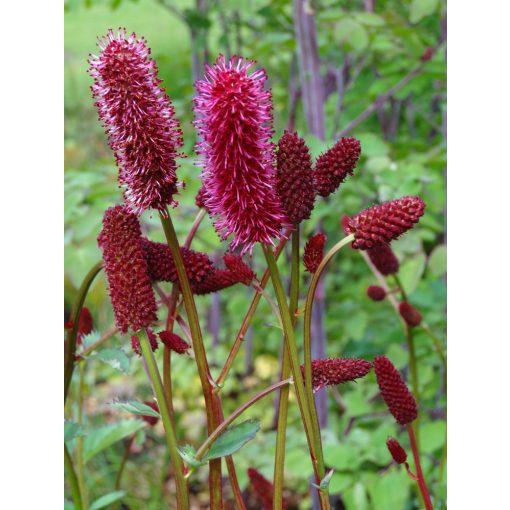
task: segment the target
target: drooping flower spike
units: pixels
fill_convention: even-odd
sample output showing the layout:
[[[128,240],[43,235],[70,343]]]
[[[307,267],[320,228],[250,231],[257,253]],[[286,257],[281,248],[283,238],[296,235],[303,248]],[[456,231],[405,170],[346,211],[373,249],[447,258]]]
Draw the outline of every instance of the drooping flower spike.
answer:
[[[390,245],[385,243],[381,243],[366,251],[370,260],[378,271],[383,275],[386,276],[397,273],[399,269],[399,262]]]
[[[327,238],[325,234],[319,232],[310,238],[306,244],[304,250],[303,261],[306,271],[312,273],[316,272],[323,258],[324,254],[324,246]]]
[[[245,285],[250,285],[253,280],[256,279],[256,275],[250,267],[243,261],[241,257],[231,254],[225,254],[223,258],[226,268],[236,275],[239,282]]]
[[[166,206],[175,204],[173,197],[177,191],[176,160],[178,149],[183,145],[182,134],[171,101],[160,85],[162,81],[157,78],[158,69],[143,38],[137,38],[134,33],[128,36],[126,30],[119,29],[117,35],[109,29],[105,38],[99,40],[98,45],[101,51],[98,56],[91,55],[89,73],[94,79],[92,89],[100,119],[106,129],[109,144],[114,152],[119,169],[119,180],[124,189],[124,197],[131,210],[138,214],[149,208],[164,210]]]
[[[386,296],[386,292],[384,288],[380,286],[374,285],[370,285],[367,289],[367,296],[374,301],[383,301]]]
[[[398,423],[402,425],[406,425],[417,419],[418,410],[416,401],[414,397],[407,387],[399,372],[392,363],[386,356],[377,356],[374,361],[374,368],[378,385],[382,396],[390,412]]]
[[[355,239],[352,244],[353,248],[364,250],[371,249],[381,243],[389,243],[413,227],[424,213],[425,205],[422,199],[416,196],[405,196],[398,199],[376,205],[364,210],[350,218],[344,222],[344,228],[348,234],[354,234]]]
[[[146,331],[149,342],[152,352],[155,352],[158,348],[158,344],[156,336],[151,328],[147,328]],[[140,343],[138,336],[135,335],[131,337],[131,345],[133,352],[137,355],[141,357],[142,353]]]
[[[274,488],[273,483],[267,479],[256,469],[250,467],[247,471],[251,486],[255,494],[261,505],[261,508],[265,510],[273,510]],[[282,507],[284,510],[287,506],[287,502],[284,498],[282,501]]]
[[[350,138],[342,138],[331,148],[319,157],[316,162],[313,174],[315,189],[319,196],[326,197],[333,193],[347,177],[348,175],[352,175],[361,153],[360,141],[350,136]]]
[[[147,327],[157,320],[157,306],[149,275],[145,254],[143,248],[141,230],[137,217],[124,206],[117,205],[106,210],[103,220],[103,227],[98,237],[98,243],[103,253],[104,267],[108,282],[109,293],[117,328],[124,334],[130,329],[134,332]]]
[[[164,281],[178,283],[177,269],[170,249],[166,243],[159,243],[143,238],[142,241],[148,267],[149,275],[152,281]],[[208,275],[213,271],[213,263],[206,253],[199,252],[183,247],[180,249],[183,260],[190,283],[199,283],[205,280]]]
[[[228,269],[214,268],[212,272],[208,274],[204,280],[200,282],[192,283],[191,287],[194,295],[204,295],[217,292],[239,283],[242,283],[239,275]]]
[[[386,443],[388,449],[394,461],[398,464],[404,464],[407,460],[407,453],[397,440],[393,437],[389,437]]]
[[[422,320],[422,315],[414,306],[407,302],[401,302],[399,306],[399,311],[401,316],[409,327],[415,327],[421,324]]]
[[[312,387],[314,393],[328,385],[336,385],[364,377],[370,370],[373,364],[365,360],[350,358],[334,358],[328,359],[312,360]],[[304,378],[304,365],[301,365],[301,370]]]
[[[310,217],[314,206],[315,194],[313,185],[312,162],[309,150],[304,140],[295,133],[285,131],[278,143],[277,160],[276,188],[278,197],[289,222],[295,225]]]
[[[235,56],[227,62],[221,54],[212,66],[206,66],[206,76],[195,84],[199,96],[194,98],[196,118],[195,124],[201,139],[197,147],[201,160],[205,207],[213,215],[215,228],[223,239],[233,234],[232,248],[242,247],[241,255],[252,248],[256,242],[274,244],[273,239],[280,239],[284,216],[275,189],[274,151],[270,139],[272,135],[272,112],[271,91],[263,89],[268,76],[263,68],[248,73],[254,62]]]
[[[162,343],[171,350],[179,354],[184,354],[190,349],[190,345],[178,335],[172,332],[166,330],[162,330],[158,335]]]

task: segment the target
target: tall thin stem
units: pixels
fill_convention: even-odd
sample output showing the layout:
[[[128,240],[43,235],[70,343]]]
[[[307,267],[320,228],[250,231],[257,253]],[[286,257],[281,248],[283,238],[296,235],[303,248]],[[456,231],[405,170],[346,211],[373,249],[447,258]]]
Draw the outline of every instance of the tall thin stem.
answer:
[[[177,449],[177,441],[172,420],[171,420],[162,382],[161,377],[146,334],[140,335],[140,345],[155,396],[156,396],[161,418],[164,426],[167,443],[171,459],[174,469],[177,492],[177,503],[179,509],[188,509],[189,505],[187,483],[184,477],[183,467],[183,463]]]
[[[85,484],[85,474],[84,470],[85,464],[83,454],[83,436],[79,435],[75,440],[76,468],[78,480],[82,497],[82,502],[84,510],[87,510],[88,506],[88,497]],[[84,389],[85,362],[80,363],[79,372],[78,404],[78,417],[77,422],[80,427],[83,423],[83,411]]]
[[[74,357],[76,349],[77,336],[79,324],[79,319],[84,302],[89,289],[94,279],[102,268],[103,262],[99,260],[89,271],[85,277],[78,291],[71,316],[73,321],[71,329],[68,334],[67,341],[65,361],[64,386],[64,403],[66,401],[71,381],[74,368]]]
[[[412,424],[408,424],[406,427],[409,437],[414,460],[415,464],[416,474],[418,478],[418,483],[419,487],[425,506],[426,510],[433,510],[433,508],[429,492],[426,484],[421,466],[416,438]]]
[[[288,413],[289,386],[284,386],[280,391],[278,407],[278,415],[276,439],[275,459],[274,468],[274,485],[273,510],[282,510],[283,506],[283,494],[284,474],[285,452],[287,421]],[[291,283],[289,305],[293,320],[293,327],[297,319],[295,313],[298,307],[299,291],[299,270],[300,266],[299,249],[300,240],[299,229],[299,225],[296,225],[295,229],[292,233],[291,272]],[[281,378],[286,380],[290,375],[290,364],[287,350],[284,347],[282,355],[282,361]]]
[[[219,424],[219,415],[216,409],[218,400],[214,399],[213,388],[210,383],[212,380],[207,359],[195,303],[181,253],[174,227],[170,216],[167,211],[159,214],[164,232],[176,266],[180,288],[182,293],[191,333],[194,352],[205,401],[208,431],[210,434]],[[209,475],[210,502],[211,510],[222,509],[222,501],[221,458],[209,461],[210,470]]]
[[[328,263],[339,250],[350,243],[355,237],[351,234],[334,245],[324,257],[312,277],[309,287],[306,300],[304,315],[304,377],[307,402],[310,409],[313,430],[314,436],[317,442],[316,448],[322,451],[320,431],[313,393],[312,382],[311,337],[311,325],[313,302],[318,283],[321,276]],[[323,460],[321,455],[321,472],[325,473],[325,468]]]
[[[298,357],[298,353],[296,344],[291,315],[273,252],[270,247],[264,246],[264,252],[270,273],[284,326],[284,335],[286,348],[288,352],[292,377],[293,375],[297,399],[306,434],[317,486],[325,475],[323,458],[322,457],[322,449],[317,447],[320,443],[320,439],[314,438],[309,406],[307,402],[303,380]],[[322,510],[330,508],[329,498],[327,490],[319,490],[319,496]]]
[[[82,499],[78,479],[74,468],[72,459],[66,445],[64,443],[64,454],[65,466],[68,472],[68,479],[71,486],[71,490],[74,503],[75,510],[83,510]]]

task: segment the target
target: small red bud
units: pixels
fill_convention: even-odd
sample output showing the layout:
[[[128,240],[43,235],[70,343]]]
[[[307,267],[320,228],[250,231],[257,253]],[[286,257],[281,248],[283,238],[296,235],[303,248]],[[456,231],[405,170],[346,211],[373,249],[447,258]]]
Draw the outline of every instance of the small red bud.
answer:
[[[407,454],[403,448],[398,441],[394,437],[389,437],[386,443],[388,449],[394,461],[398,464],[402,464],[406,462],[407,458]]]
[[[367,288],[367,293],[368,297],[374,301],[383,301],[386,296],[386,292],[384,288],[380,286],[372,285]]]
[[[413,306],[407,302],[401,302],[399,306],[399,310],[400,314],[408,326],[413,327],[419,326],[422,320],[422,317],[419,311]]]

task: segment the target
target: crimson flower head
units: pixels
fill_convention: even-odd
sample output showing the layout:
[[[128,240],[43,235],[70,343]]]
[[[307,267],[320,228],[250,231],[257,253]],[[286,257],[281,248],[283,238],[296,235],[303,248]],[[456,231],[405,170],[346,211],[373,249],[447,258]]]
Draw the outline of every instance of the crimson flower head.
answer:
[[[312,360],[312,387],[314,393],[328,385],[336,385],[364,377],[370,370],[373,364],[365,360],[350,358],[334,358],[328,359]],[[304,378],[304,365],[301,365],[301,370]]]
[[[388,449],[394,461],[398,464],[404,464],[407,459],[407,454],[404,449],[396,439],[392,437],[389,437],[386,443]]]
[[[327,238],[325,234],[319,232],[310,238],[306,244],[304,250],[303,260],[306,271],[311,273],[315,273],[319,266],[323,258],[324,254],[324,246]]]
[[[256,279],[256,275],[248,265],[243,261],[241,257],[231,254],[225,254],[223,258],[224,258],[225,267],[237,276],[239,282],[245,285],[250,285],[253,280]]]
[[[89,310],[86,306],[81,309],[79,320],[78,322],[77,335],[77,344],[81,345],[83,337],[91,333],[93,329],[93,320]],[[73,329],[73,321],[71,318],[68,322],[64,323],[64,327],[67,329]]]
[[[401,302],[399,306],[399,310],[400,314],[408,326],[413,327],[419,326],[422,320],[422,316],[418,310],[413,306],[407,302]]]
[[[277,159],[276,190],[282,207],[290,223],[297,224],[310,217],[314,204],[315,196],[312,173],[312,162],[309,150],[304,140],[295,133],[285,131],[278,143]]]
[[[273,483],[267,479],[256,469],[249,467],[247,471],[251,486],[256,496],[260,502],[262,510],[272,510],[273,506],[274,490]],[[286,500],[282,500],[282,508],[286,509],[287,505]]]
[[[162,343],[171,350],[179,354],[185,354],[191,346],[178,335],[172,332],[166,330],[162,330],[158,335]]]
[[[156,425],[159,419],[158,417],[152,416],[147,416],[143,415],[142,417],[144,421],[145,421],[151,426],[152,426]],[[159,413],[159,408],[156,402],[152,401],[145,401],[144,403],[155,411]]]
[[[143,238],[142,243],[147,262],[149,274],[152,281],[165,281],[177,283],[178,279],[177,269],[170,249],[166,243],[159,243]],[[213,268],[213,263],[206,253],[199,252],[183,247],[180,249],[187,275],[191,283],[198,283],[204,280]]]
[[[367,288],[367,296],[374,301],[383,301],[386,296],[386,292],[384,288],[380,286],[372,285]]]
[[[348,234],[354,234],[355,239],[352,244],[353,248],[364,250],[370,249],[381,243],[389,243],[413,227],[424,213],[425,205],[422,199],[416,196],[405,196],[398,199],[376,205],[364,210],[350,218],[345,223],[344,227]]]
[[[178,149],[183,145],[182,134],[171,101],[160,85],[162,81],[157,78],[158,69],[143,38],[137,38],[134,33],[128,36],[125,29],[116,33],[109,29],[105,38],[99,40],[98,45],[101,51],[98,56],[91,55],[89,72],[94,80],[92,89],[99,115],[108,135],[109,144],[114,152],[119,169],[119,181],[123,185],[125,200],[132,211],[138,214],[149,208],[161,210],[174,203],[173,195],[177,192],[176,159]]]
[[[399,262],[390,245],[385,243],[381,243],[366,251],[370,260],[376,268],[382,275],[386,276],[397,273],[399,269]]]
[[[202,177],[205,190],[204,197],[205,207],[213,215],[215,227],[223,240],[233,233],[232,249],[241,246],[243,254],[257,242],[273,244],[273,238],[281,238],[281,229],[284,215],[274,188],[275,174],[273,163],[273,147],[270,141],[272,134],[272,111],[271,91],[263,89],[267,78],[265,70],[259,69],[247,74],[254,62],[234,55],[228,62],[220,55],[213,66],[206,66],[206,76],[195,84],[199,96],[194,98],[196,118],[195,124],[201,138],[196,151],[201,155]]]
[[[378,385],[382,396],[390,412],[399,424],[406,425],[414,421],[417,417],[418,410],[416,400],[407,387],[399,372],[392,363],[386,356],[377,356],[374,361],[374,368]]]
[[[141,229],[137,217],[124,206],[117,205],[106,210],[103,220],[103,227],[98,238],[98,243],[103,253],[104,269],[107,277],[110,296],[117,328],[124,334],[130,329],[134,332],[147,327],[157,320],[157,306],[150,280],[145,256],[142,243]]]
[[[331,148],[323,154],[319,156],[315,164],[313,175],[316,193],[323,197],[327,197],[336,190],[348,175],[352,175],[361,153],[360,141],[350,136],[350,138],[342,138]]]
[[[202,281],[198,283],[192,283],[191,285],[193,294],[198,295],[204,295],[217,292],[224,289],[232,286],[236,284],[241,283],[240,279],[240,275],[228,269],[214,268],[212,272]]]

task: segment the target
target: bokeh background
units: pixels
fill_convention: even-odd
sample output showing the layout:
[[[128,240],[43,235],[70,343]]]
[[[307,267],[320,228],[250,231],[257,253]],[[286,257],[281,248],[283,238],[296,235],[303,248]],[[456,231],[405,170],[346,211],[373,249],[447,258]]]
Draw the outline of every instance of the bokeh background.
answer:
[[[401,263],[400,278],[411,300],[443,345],[446,340],[446,236],[445,232],[446,128],[445,99],[446,18],[444,0],[393,0],[309,1],[304,7],[314,11],[324,102],[324,137],[309,125],[304,111],[299,74],[300,62],[292,2],[279,0],[225,1],[201,0],[69,0],[65,12],[65,317],[85,273],[101,257],[96,242],[104,209],[121,201],[115,164],[91,98],[87,59],[96,49],[96,38],[111,28],[124,27],[146,37],[183,129],[187,158],[181,160],[179,176],[186,184],[173,215],[182,240],[198,211],[193,200],[200,185],[199,170],[194,166],[193,81],[202,75],[204,61],[213,62],[218,53],[251,57],[267,70],[273,94],[276,141],[290,123],[305,138],[314,156],[331,146],[350,122],[404,78],[405,83],[348,133],[362,140],[362,156],[354,175],[328,200],[317,200],[312,219],[303,224],[303,242],[320,228],[327,234],[329,247],[341,237],[340,218],[375,203],[407,194],[421,194],[428,207],[418,226],[393,245]],[[138,430],[135,445],[123,477],[123,508],[156,510],[174,505],[161,428],[149,429],[109,405],[115,398],[149,400],[150,391],[140,360],[132,355],[128,337],[113,336],[75,372],[68,414],[81,422],[86,449],[85,476],[89,503],[112,491],[127,436]],[[330,488],[339,510],[409,510],[420,506],[407,474],[391,463],[384,441],[391,434],[406,444],[406,437],[384,409],[372,374],[363,381],[323,392],[324,444],[327,464],[335,469]],[[388,302],[372,303],[364,292],[376,280],[359,254],[348,248],[332,262],[324,280],[314,326],[328,356],[348,355],[368,358],[385,352],[399,368],[407,372],[408,354],[401,323]],[[446,424],[444,371],[429,336],[419,329],[416,334],[421,396],[420,438],[425,472],[439,510],[446,501],[444,458]],[[278,377],[280,336],[268,306],[262,302],[243,348],[222,391],[226,414]],[[253,294],[251,290],[238,286],[198,300],[213,375],[218,375]],[[177,358],[172,366],[179,439],[197,445],[206,437],[199,379],[192,358]],[[246,469],[251,466],[272,478],[275,435],[273,405],[266,399],[246,414],[261,419],[262,431],[235,456],[241,486],[249,492]],[[309,508],[307,475],[312,471],[296,404],[290,406],[286,471],[287,498],[298,508]],[[94,319],[94,332],[85,342],[92,343],[114,324],[103,276],[91,288],[87,303]],[[193,246],[220,258],[227,245],[219,241],[207,217],[199,231]],[[207,508],[206,473],[199,470],[193,477],[194,505]],[[152,240],[164,240],[157,217],[143,216],[144,230]],[[262,254],[255,248],[251,263],[260,277],[264,267]],[[304,290],[308,277],[302,276]]]

